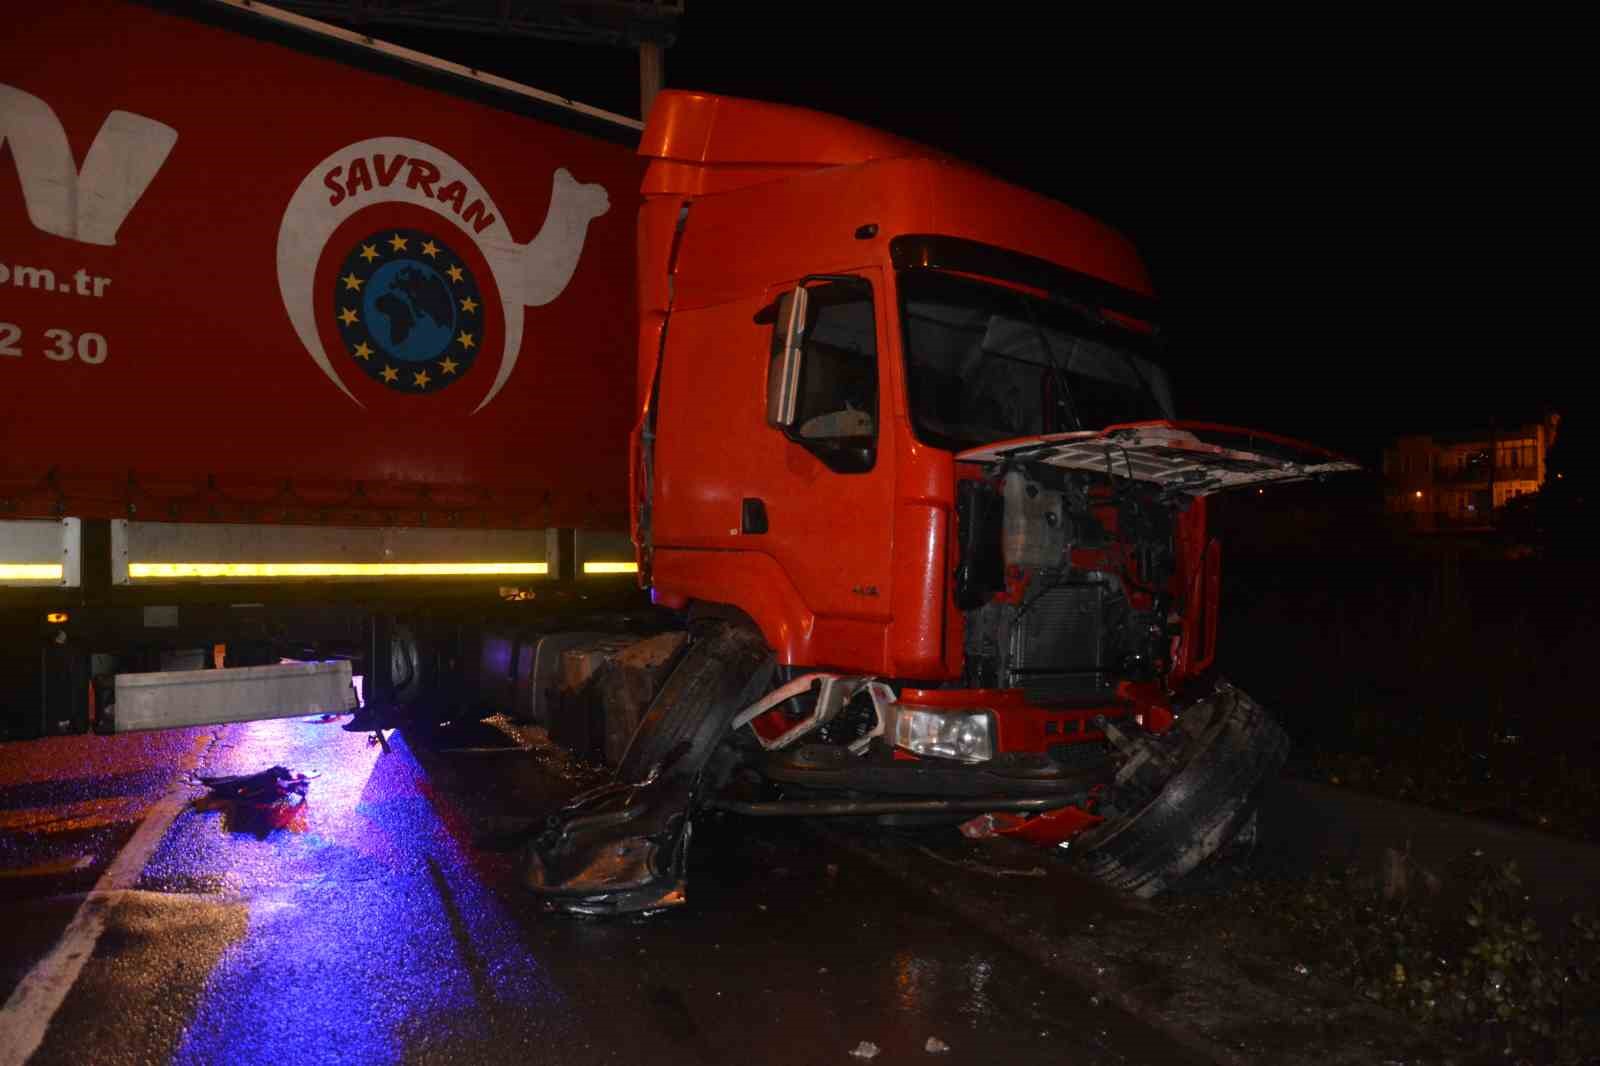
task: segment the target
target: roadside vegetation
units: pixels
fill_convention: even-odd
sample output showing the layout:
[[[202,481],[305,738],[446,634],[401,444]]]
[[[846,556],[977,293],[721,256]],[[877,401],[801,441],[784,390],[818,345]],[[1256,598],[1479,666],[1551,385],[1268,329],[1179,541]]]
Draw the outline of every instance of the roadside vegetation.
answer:
[[[1437,1033],[1435,1061],[1460,1064],[1505,1063],[1569,1066],[1600,1061],[1600,916],[1591,910],[1571,915],[1557,935],[1545,936],[1530,909],[1525,885],[1514,864],[1497,865],[1469,853],[1437,875],[1397,867],[1378,871],[1336,866],[1311,874],[1281,875],[1268,871],[1226,880],[1174,898],[1170,904],[1192,928],[1209,928],[1234,951],[1268,961],[1290,981],[1297,977],[1334,982]]]
[[[1355,526],[1310,509],[1291,511],[1229,543],[1244,545],[1226,563],[1219,665],[1223,673],[1273,710],[1295,741],[1287,774],[1600,844],[1600,722],[1591,680],[1600,651],[1600,566],[1533,556],[1484,540],[1348,536]],[[1330,868],[1311,876],[1259,870],[1214,896],[1199,892],[1179,905],[1209,910],[1226,927],[1230,913],[1282,934],[1285,965],[1302,965],[1435,1029],[1455,1060],[1567,1064],[1600,1061],[1600,919],[1595,912],[1535,916],[1521,873],[1478,852],[1440,870],[1409,869],[1406,857],[1392,853],[1382,869]]]
[[[1421,556],[1317,560],[1304,557],[1236,559],[1226,571],[1220,663],[1224,673],[1274,711],[1295,742],[1289,773],[1462,813],[1495,818],[1581,839],[1600,842],[1600,721],[1591,680],[1600,652],[1600,567],[1530,559],[1471,558],[1442,544]]]

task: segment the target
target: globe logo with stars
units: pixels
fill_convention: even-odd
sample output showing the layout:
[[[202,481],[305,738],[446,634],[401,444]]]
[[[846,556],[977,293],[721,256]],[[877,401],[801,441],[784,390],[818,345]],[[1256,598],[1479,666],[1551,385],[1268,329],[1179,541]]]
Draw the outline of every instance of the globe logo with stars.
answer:
[[[334,286],[332,314],[349,355],[366,375],[391,389],[410,394],[434,393],[467,375],[478,354],[483,315],[480,289],[470,268],[443,240],[427,232],[405,228],[374,233],[356,243],[343,262]]]

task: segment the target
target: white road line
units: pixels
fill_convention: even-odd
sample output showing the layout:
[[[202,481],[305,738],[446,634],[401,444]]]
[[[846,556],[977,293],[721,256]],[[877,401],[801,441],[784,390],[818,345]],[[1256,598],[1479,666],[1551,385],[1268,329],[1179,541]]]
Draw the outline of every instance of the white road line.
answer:
[[[107,868],[74,915],[55,947],[22,979],[0,1010],[0,1066],[23,1066],[40,1045],[50,1023],[73,986],[105,927],[108,911],[120,893],[134,885],[171,824],[190,801],[184,777],[195,768],[218,734],[209,732],[197,739],[180,764],[174,785],[151,808],[126,845]]]

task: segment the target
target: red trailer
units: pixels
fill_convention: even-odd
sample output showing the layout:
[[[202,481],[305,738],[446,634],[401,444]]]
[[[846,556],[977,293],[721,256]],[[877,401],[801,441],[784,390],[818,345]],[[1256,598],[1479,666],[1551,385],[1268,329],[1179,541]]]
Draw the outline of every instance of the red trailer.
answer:
[[[37,9],[0,46],[0,573],[13,657],[24,660],[0,700],[10,734],[83,728],[94,674],[160,671],[223,644],[228,666],[268,666],[297,651],[365,655],[390,622],[413,634],[447,616],[439,605],[496,600],[497,590],[605,563],[620,569],[633,555],[626,541],[626,439],[633,420],[634,225],[641,175],[638,122],[332,32],[307,33],[291,15],[267,20],[214,3],[164,9],[114,0],[83,0]],[[409,637],[398,645],[402,663],[420,654]]]

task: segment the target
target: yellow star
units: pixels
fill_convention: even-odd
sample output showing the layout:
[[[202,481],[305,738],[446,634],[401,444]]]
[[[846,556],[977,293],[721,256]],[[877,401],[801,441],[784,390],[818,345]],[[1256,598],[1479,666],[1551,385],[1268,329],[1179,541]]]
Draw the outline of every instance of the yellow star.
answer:
[[[451,266],[446,272],[454,282],[460,282],[463,278],[463,272],[459,266]]]
[[[414,373],[414,384],[418,387],[426,387],[429,383],[429,376],[425,370]]]
[[[463,310],[468,313],[474,313],[478,307],[478,303],[470,297],[461,299],[460,304]]]
[[[362,246],[360,256],[369,263],[380,255],[374,245],[367,244]]]
[[[439,364],[442,372],[446,374],[454,375],[459,366],[459,364],[447,356]]]
[[[422,253],[432,258],[437,257],[439,249],[433,241],[430,240],[425,242],[421,249]]]
[[[349,308],[345,308],[340,311],[338,318],[346,325],[350,325],[354,324],[358,321],[358,317],[355,311]]]
[[[369,358],[372,353],[370,346],[363,340],[353,349],[354,354],[359,358],[365,360]]]
[[[352,272],[341,279],[344,283],[347,291],[354,291],[359,292],[364,280],[356,276]]]
[[[394,251],[401,251],[407,248],[408,239],[396,234],[388,242]]]
[[[381,376],[385,382],[394,382],[398,377],[398,372],[391,366],[386,365],[384,369],[381,373]]]
[[[463,331],[459,335],[457,339],[464,349],[470,349],[474,347],[475,342],[472,334]]]

